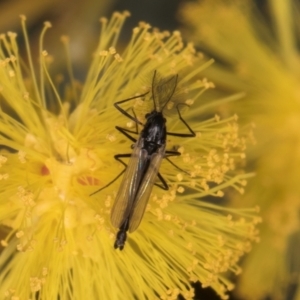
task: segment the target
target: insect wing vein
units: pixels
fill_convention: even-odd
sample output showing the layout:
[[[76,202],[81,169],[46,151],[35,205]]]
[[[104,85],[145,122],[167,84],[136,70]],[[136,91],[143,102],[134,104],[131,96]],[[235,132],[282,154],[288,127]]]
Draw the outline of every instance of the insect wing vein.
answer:
[[[113,226],[118,228],[122,225],[125,220],[129,215],[132,208],[142,174],[143,170],[143,161],[141,157],[143,156],[143,151],[141,148],[142,143],[142,139],[140,138],[135,145],[127,167],[125,172],[114,203],[111,213],[111,222]]]
[[[176,76],[172,76],[164,78],[158,76],[154,79],[153,86],[153,91],[157,109],[160,111],[170,99],[174,92],[177,84],[177,78]]]
[[[150,164],[141,184],[136,197],[136,201],[134,202],[134,206],[131,213],[129,227],[129,232],[135,231],[139,226],[142,219],[148,202],[152,191],[153,186],[156,180],[158,171],[165,153],[165,144],[159,150],[159,152],[152,155]]]

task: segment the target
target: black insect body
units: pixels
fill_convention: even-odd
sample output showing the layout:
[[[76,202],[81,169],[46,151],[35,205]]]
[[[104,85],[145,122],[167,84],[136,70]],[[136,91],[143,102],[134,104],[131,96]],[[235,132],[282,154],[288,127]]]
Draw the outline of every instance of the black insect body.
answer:
[[[92,194],[92,195],[109,186],[115,181],[124,173],[111,213],[111,222],[114,227],[119,228],[114,245],[115,249],[123,250],[127,237],[127,231],[132,232],[138,228],[142,219],[154,184],[165,190],[169,190],[166,182],[159,172],[161,162],[165,158],[174,166],[179,169],[176,165],[167,158],[171,156],[178,156],[181,154],[176,151],[166,151],[166,139],[167,135],[182,137],[194,137],[195,133],[183,119],[178,106],[188,106],[182,103],[177,105],[178,116],[182,123],[186,126],[190,133],[177,133],[167,132],[165,119],[162,112],[174,94],[177,84],[178,75],[167,78],[158,79],[155,70],[152,83],[152,96],[154,108],[151,112],[145,115],[146,121],[145,125],[141,122],[118,105],[134,99],[138,97],[129,98],[115,103],[114,106],[123,114],[132,120],[136,123],[136,131],[132,131],[118,126],[115,128],[135,143],[132,154],[119,154],[113,157],[127,168],[119,174],[113,181]],[[130,134],[138,134],[137,124],[144,126],[137,140]],[[122,158],[130,157],[128,165],[123,162]],[[161,184],[156,183],[157,178],[160,180]],[[139,97],[144,96],[149,93],[138,96]]]
[[[112,210],[111,217],[112,224],[119,229],[114,246],[116,248],[123,249],[127,236],[126,231],[132,232],[137,229],[141,221],[159,170],[162,160],[165,156],[166,138],[166,121],[161,112],[154,111],[146,115],[146,123],[134,148],[131,158],[127,167]],[[164,181],[165,189],[168,188]]]

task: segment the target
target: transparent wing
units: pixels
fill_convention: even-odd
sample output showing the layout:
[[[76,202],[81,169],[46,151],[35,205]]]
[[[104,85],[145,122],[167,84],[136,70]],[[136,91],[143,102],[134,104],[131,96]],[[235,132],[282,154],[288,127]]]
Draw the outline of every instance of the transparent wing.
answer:
[[[165,106],[169,100],[170,100],[174,93],[177,85],[177,79],[178,79],[177,75],[163,78],[159,74],[155,73],[153,80],[152,89],[153,96],[155,103],[155,104],[157,111],[162,111]]]
[[[165,153],[165,144],[159,149],[158,153],[153,154],[150,159],[150,164],[144,177],[140,185],[136,199],[133,205],[134,206],[131,212],[129,226],[129,232],[135,231],[139,226],[142,219],[148,202],[152,191],[153,186],[157,177],[161,163]]]
[[[115,200],[112,208],[111,215],[111,222],[114,227],[118,228],[122,225],[125,220],[129,215],[133,206],[134,201],[138,186],[140,185],[141,178],[143,174],[144,170],[145,163],[147,156],[146,151],[141,149],[143,143],[143,139],[139,138],[135,146],[124,175]]]

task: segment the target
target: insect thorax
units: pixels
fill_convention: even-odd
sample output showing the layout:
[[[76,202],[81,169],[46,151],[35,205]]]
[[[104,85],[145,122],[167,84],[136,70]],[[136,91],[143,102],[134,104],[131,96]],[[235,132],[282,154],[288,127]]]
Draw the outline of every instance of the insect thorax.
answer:
[[[147,149],[148,153],[151,154],[157,151],[160,147],[166,143],[166,120],[163,116],[161,112],[152,111],[148,116],[147,114],[147,121],[141,133],[141,135],[144,140],[144,149]]]

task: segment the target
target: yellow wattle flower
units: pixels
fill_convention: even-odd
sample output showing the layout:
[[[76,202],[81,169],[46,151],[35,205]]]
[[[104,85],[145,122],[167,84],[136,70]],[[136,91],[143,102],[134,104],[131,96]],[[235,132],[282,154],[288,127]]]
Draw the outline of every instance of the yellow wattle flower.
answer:
[[[204,49],[208,49],[218,57],[221,63],[212,65],[205,74],[214,80],[220,95],[245,91],[247,96],[230,107],[244,120],[252,119],[256,126],[257,145],[249,150],[247,155],[255,168],[256,176],[252,179],[248,192],[241,203],[250,205],[259,204],[262,210],[263,222],[261,228],[261,241],[244,261],[243,270],[237,289],[238,295],[244,299],[300,299],[300,278],[299,249],[300,169],[300,137],[299,133],[300,123],[300,92],[299,88],[300,72],[299,45],[299,4],[292,1],[278,0],[264,3],[264,14],[255,6],[254,1],[221,1],[199,1],[185,6],[182,13],[188,29],[189,37]]]
[[[40,75],[37,79],[23,18],[22,23],[28,54],[28,64],[24,63],[18,53],[18,46],[15,34],[0,35],[0,98],[1,102],[0,121],[0,165],[1,179],[0,218],[1,230],[4,234],[0,259],[0,295],[6,299],[157,299],[176,299],[180,293],[185,299],[192,299],[194,294],[191,283],[199,280],[203,286],[210,286],[225,300],[233,285],[228,278],[228,272],[237,274],[241,271],[237,264],[240,257],[251,249],[251,242],[258,240],[256,225],[260,220],[255,214],[255,209],[234,210],[199,200],[206,195],[223,197],[223,189],[230,186],[242,193],[248,175],[241,173],[240,166],[245,157],[247,133],[239,130],[235,116],[223,120],[211,113],[212,103],[206,103],[202,93],[214,85],[205,79],[195,80],[196,75],[213,62],[204,60],[191,45],[184,46],[179,32],[159,32],[143,22],[133,29],[132,37],[122,54],[117,53],[117,43],[121,28],[129,13],[114,13],[110,20],[101,19],[102,28],[99,42],[84,85],[80,86],[74,79],[70,70],[70,86],[62,93],[60,84],[63,80],[59,75],[55,81],[50,75],[51,58],[43,48],[43,37],[50,24],[46,22],[40,41]],[[115,154],[131,152],[131,142],[115,129],[116,124],[127,129],[136,126],[112,106],[115,102],[149,90],[154,69],[166,76],[179,73],[178,91],[182,94],[182,101],[192,106],[183,112],[183,117],[197,134],[195,138],[167,137],[167,148],[180,150],[182,156],[171,159],[180,168],[188,171],[190,175],[181,172],[165,160],[159,170],[170,186],[169,192],[154,187],[143,221],[137,231],[130,235],[123,252],[112,249],[117,229],[110,224],[110,213],[120,180],[93,196],[91,194],[111,181],[123,170],[122,165],[113,158]],[[166,115],[168,131],[181,132],[187,129],[170,110],[170,116]],[[123,106],[130,109],[133,105],[138,117],[143,118],[146,108],[141,99]],[[62,42],[67,46],[68,41],[65,37]]]

